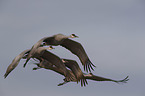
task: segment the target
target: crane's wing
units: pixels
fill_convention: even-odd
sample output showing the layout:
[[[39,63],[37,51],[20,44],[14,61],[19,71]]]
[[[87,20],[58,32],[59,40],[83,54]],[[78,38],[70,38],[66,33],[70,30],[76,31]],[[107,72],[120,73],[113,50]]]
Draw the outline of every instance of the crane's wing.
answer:
[[[44,51],[41,57],[42,58],[48,61],[52,64],[56,66],[58,68],[63,71],[67,81],[72,81],[73,79],[71,76],[70,72],[69,72],[59,57],[48,51],[44,50]]]
[[[81,86],[85,85],[83,86],[86,86],[86,84],[88,84],[85,78],[84,77],[83,73],[80,68],[77,62],[73,60],[63,59],[62,59],[66,67],[68,67],[70,70],[71,68],[71,70],[75,76],[77,80],[78,81],[76,82],[81,81]]]
[[[26,50],[21,53],[13,59],[12,63],[9,65],[4,76],[5,79],[11,71],[14,70],[19,63],[23,56],[31,50],[29,49],[27,50]]]
[[[26,61],[23,66],[25,68],[26,65],[31,58],[35,53],[36,50],[38,50],[36,49],[40,47],[44,40],[48,38],[49,37],[43,37],[43,38],[38,41],[38,42],[33,45],[29,53],[28,54],[27,58],[26,56]]]
[[[43,60],[39,63],[34,63],[38,66],[36,67],[34,67],[33,70],[36,70],[42,68],[46,69],[51,70],[66,77],[63,71],[64,70],[62,70],[59,68],[58,68],[54,65],[46,60]],[[58,84],[58,86],[60,86],[67,83],[67,82],[71,82],[65,79],[67,78],[65,78],[63,83]],[[72,73],[73,72],[67,69],[70,73],[73,78],[75,78],[74,74]]]
[[[79,43],[70,39],[64,39],[62,43],[63,44],[59,44],[63,47],[64,47],[69,50],[74,54],[78,56],[81,62],[84,66],[84,71],[85,69],[88,73],[88,69],[91,73],[91,69],[94,70],[94,69],[92,68],[96,66],[94,65],[93,64],[88,57],[82,45]]]
[[[121,80],[115,80],[111,79],[98,76],[94,75],[91,73],[90,74],[84,75],[86,79],[88,79],[96,81],[110,81],[118,83],[128,83],[126,82],[130,79],[127,78],[129,77],[128,75],[125,79]]]

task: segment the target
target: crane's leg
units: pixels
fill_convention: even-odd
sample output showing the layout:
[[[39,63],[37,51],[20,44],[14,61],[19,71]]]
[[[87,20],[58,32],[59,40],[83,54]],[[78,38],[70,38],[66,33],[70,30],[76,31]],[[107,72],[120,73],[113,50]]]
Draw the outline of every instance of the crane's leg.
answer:
[[[67,83],[69,83],[65,81],[62,83],[60,83],[56,86],[61,86]]]

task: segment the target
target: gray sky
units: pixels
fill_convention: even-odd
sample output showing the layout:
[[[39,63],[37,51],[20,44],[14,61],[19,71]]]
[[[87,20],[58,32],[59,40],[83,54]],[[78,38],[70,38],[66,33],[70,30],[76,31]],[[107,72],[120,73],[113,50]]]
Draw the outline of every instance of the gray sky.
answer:
[[[145,95],[145,90],[144,92],[145,85],[144,81],[145,79],[144,75],[145,71],[145,12],[145,0],[0,0],[0,41],[1,47],[0,54],[1,59],[0,76],[0,96],[41,96],[39,95],[48,96],[48,95],[55,96],[72,96],[76,95],[81,96],[95,95],[102,96],[141,96]],[[88,81],[89,85],[81,89],[80,84],[74,83],[70,83],[66,85],[59,87],[57,85],[58,83],[63,82],[63,77],[51,71],[44,70],[32,71],[32,69],[36,65],[32,65],[33,61],[29,62],[25,69],[23,68],[24,60],[22,60],[16,69],[10,73],[6,79],[3,79],[3,76],[8,66],[17,55],[24,50],[31,48],[33,44],[43,37],[50,36],[59,33],[67,35],[74,33],[81,38],[75,39],[75,40],[81,43],[84,47],[87,53],[91,60],[97,67],[93,73],[100,76],[111,78],[117,80],[122,79],[129,75],[130,81],[126,84],[121,84],[121,85],[111,82],[100,82]],[[61,57],[66,58],[73,59],[77,60],[81,68],[82,68],[81,64],[78,58],[63,48],[59,47],[55,47],[55,50],[50,51]]]

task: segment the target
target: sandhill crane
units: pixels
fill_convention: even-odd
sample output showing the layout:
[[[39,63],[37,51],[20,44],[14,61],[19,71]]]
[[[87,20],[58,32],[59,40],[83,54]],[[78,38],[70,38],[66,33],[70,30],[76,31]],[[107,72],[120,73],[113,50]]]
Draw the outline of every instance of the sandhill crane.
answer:
[[[94,75],[91,73],[87,74],[84,74],[85,79],[87,79],[95,81],[109,81],[117,83],[128,83],[126,82],[130,79],[127,78],[130,76],[126,76],[124,79],[120,80],[115,80],[103,77]],[[62,83],[58,84],[58,86],[65,85],[63,84],[69,83],[65,81]],[[56,72],[59,70],[55,69],[58,70],[54,72]],[[74,81],[75,83],[75,80]],[[71,81],[70,80],[70,82],[71,82]]]
[[[31,49],[26,49],[28,50],[25,50],[19,54],[19,55],[14,58],[12,62],[8,67],[4,76],[4,78],[6,78],[10,72],[16,68],[22,58],[25,59],[22,57],[25,57],[25,55],[29,54],[30,50]],[[37,48],[36,52],[33,54],[33,58],[40,58],[40,55],[43,53],[40,53],[44,50],[50,49],[49,50],[53,49],[51,46],[49,47],[41,47]]]
[[[122,80],[115,80],[111,79],[98,76],[94,75],[91,73],[88,74],[84,73],[83,74],[85,79],[87,79],[95,81],[111,81],[117,83],[127,83],[128,79],[129,81],[128,76],[124,79]],[[55,66],[49,62],[47,61],[46,60],[44,64],[44,62],[38,63],[37,62],[37,67],[33,68],[33,70],[37,70],[38,69],[43,68],[54,71],[57,73],[58,73],[64,76],[64,75],[63,71],[59,69]],[[67,68],[69,66],[70,69],[72,69],[76,67],[77,69],[78,65],[74,63],[74,64],[70,61],[74,61],[75,60],[62,59],[66,61],[64,62],[69,61],[66,63],[68,64],[65,64]],[[65,84],[69,82],[77,82],[77,79],[75,75],[74,76],[74,72],[71,71],[73,70],[69,70],[70,73],[74,79],[70,81],[65,81],[65,79],[63,83],[59,83],[58,86],[64,85]],[[85,81],[81,81],[81,86],[83,86],[84,84],[84,86],[88,83]],[[69,62],[71,62],[71,63],[67,63]]]
[[[57,45],[62,44],[60,43],[64,40],[62,39],[69,38],[73,38],[78,37],[74,34],[70,35],[71,36],[67,36],[60,34],[56,34],[58,35],[55,35],[51,37],[45,37],[41,39],[36,43],[32,46],[31,50],[28,55],[26,59],[26,61],[23,67],[25,67],[27,63],[33,55],[35,52],[37,48],[41,46],[43,42],[48,41],[49,41],[49,45]],[[47,43],[48,45],[48,42]]]
[[[62,61],[59,57],[52,53],[48,51],[47,52],[47,47],[38,47],[35,51],[33,55],[30,57],[35,58],[41,61],[46,60],[53,64],[54,65],[59,69],[62,70],[66,78],[66,79],[64,80],[69,81],[74,79],[72,78],[70,73],[69,72],[66,68]],[[48,49],[52,48],[53,47],[49,46]]]
[[[66,80],[66,76],[64,74],[63,70],[62,70],[59,68],[58,68],[54,65],[48,61],[47,60],[43,60],[45,61],[41,61],[40,63],[34,63],[38,66],[36,67],[34,67],[33,70],[41,69],[42,68],[55,71],[55,72],[60,74],[64,76],[65,76],[65,78],[63,84],[64,84],[71,81],[73,82],[77,82],[78,84],[78,80],[72,71],[74,70],[69,70],[67,69],[73,79],[74,80]],[[81,86],[86,86],[87,82],[85,78],[84,78],[80,80],[81,82]],[[61,84],[57,85],[60,86],[60,85]]]
[[[74,34],[70,34],[72,35],[68,36],[61,34],[57,34],[52,36],[46,38],[46,39],[43,40],[44,44],[49,45],[57,46],[61,44],[62,44],[62,43],[64,39],[73,38],[77,38],[79,37]]]
[[[79,37],[74,34],[70,35],[71,36],[66,36],[62,34],[58,34],[56,35],[55,35],[51,37],[46,38],[43,42],[45,42],[45,45],[52,45],[56,46],[59,45],[66,48],[67,49],[77,56],[78,56],[81,62],[84,66],[84,70],[88,72],[88,69],[91,73],[91,69],[94,70],[94,69],[92,68],[96,66],[94,65],[93,64],[90,60],[85,51],[82,45],[79,43],[68,38],[72,38]]]

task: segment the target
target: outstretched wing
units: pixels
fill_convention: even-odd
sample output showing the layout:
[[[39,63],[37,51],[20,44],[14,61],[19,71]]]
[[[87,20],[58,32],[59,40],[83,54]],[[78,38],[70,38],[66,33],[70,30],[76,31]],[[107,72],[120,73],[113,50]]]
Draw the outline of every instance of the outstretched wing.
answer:
[[[63,71],[67,81],[72,81],[73,79],[73,78],[70,73],[67,69],[65,65],[63,63],[59,57],[48,51],[44,50],[44,51],[41,57],[42,58],[48,61],[52,64],[56,66],[58,68]]]
[[[26,56],[26,61],[24,65],[23,64],[24,69],[26,65],[31,58],[35,53],[35,52],[41,45],[46,38],[47,38],[49,37],[45,37],[41,39],[37,42],[37,43],[33,45],[29,53],[28,54],[27,58]]]
[[[30,49],[24,51],[23,52],[14,58],[12,62],[8,67],[4,76],[5,79],[11,71],[14,70],[19,63],[22,58],[26,53],[30,51]]]
[[[63,44],[59,44],[63,47],[64,47],[69,50],[74,54],[78,56],[81,62],[84,66],[84,71],[85,69],[88,73],[88,69],[91,73],[91,69],[94,70],[94,69],[92,68],[96,66],[94,65],[93,64],[88,57],[82,45],[79,43],[70,39],[64,39],[62,43]]]
[[[126,82],[130,79],[127,78],[129,77],[128,75],[125,79],[121,80],[115,80],[111,79],[98,76],[94,75],[91,73],[87,75],[84,75],[86,79],[94,80],[95,81],[110,81],[118,83],[128,83]]]

